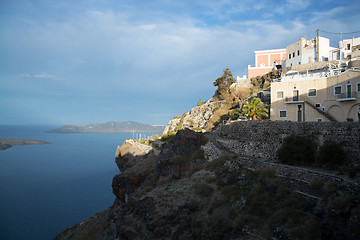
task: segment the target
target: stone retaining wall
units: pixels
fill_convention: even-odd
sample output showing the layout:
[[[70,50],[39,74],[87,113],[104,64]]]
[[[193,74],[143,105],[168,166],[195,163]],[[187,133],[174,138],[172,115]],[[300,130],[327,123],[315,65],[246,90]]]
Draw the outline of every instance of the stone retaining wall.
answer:
[[[272,159],[276,159],[276,152],[282,144],[285,137],[294,134],[304,135],[310,137],[320,146],[327,140],[341,143],[348,157],[348,165],[356,167],[360,167],[360,124],[356,122],[296,122],[274,121],[265,121],[261,122],[255,121],[248,121],[244,122],[237,122],[223,126],[215,131],[218,136],[217,142],[230,151],[242,155]]]

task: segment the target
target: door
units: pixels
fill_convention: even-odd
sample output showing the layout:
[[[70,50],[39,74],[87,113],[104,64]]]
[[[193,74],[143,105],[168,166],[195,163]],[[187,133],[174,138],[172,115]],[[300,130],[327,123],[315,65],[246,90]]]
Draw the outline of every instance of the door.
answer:
[[[297,121],[301,122],[302,121],[304,120],[302,118],[303,114],[303,108],[301,107],[304,107],[300,104],[298,105],[297,106]]]
[[[299,90],[293,90],[293,101],[299,101]]]
[[[352,85],[350,84],[348,84],[346,90],[346,98],[351,98]]]

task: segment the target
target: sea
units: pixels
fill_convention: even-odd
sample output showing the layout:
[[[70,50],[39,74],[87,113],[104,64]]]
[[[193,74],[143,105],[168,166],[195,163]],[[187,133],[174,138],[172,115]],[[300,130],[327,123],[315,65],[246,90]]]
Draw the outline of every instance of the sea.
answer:
[[[52,239],[61,231],[69,226],[79,223],[98,212],[111,206],[115,199],[111,186],[113,176],[120,173],[115,163],[115,153],[117,146],[122,144],[127,139],[140,136],[140,134],[128,133],[47,133],[46,131],[59,127],[50,125],[34,126],[1,126],[0,127],[0,138],[6,138],[40,140],[49,142],[51,144],[31,145],[19,145],[0,151],[0,240],[47,240]],[[156,133],[142,133],[142,137],[146,137]]]

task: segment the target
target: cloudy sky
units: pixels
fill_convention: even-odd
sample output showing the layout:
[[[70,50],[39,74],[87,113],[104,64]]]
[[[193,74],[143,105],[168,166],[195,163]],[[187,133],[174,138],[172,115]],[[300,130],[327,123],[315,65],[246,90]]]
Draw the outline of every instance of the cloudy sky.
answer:
[[[247,74],[247,65],[254,65],[254,50],[284,48],[302,37],[315,38],[317,28],[330,32],[350,32],[359,31],[360,13],[360,0],[323,0],[319,1],[301,0],[219,0],[215,1],[209,0],[58,0],[0,0],[0,124],[82,124],[131,120],[152,124],[166,124],[174,115],[179,115],[195,106],[199,99],[206,100],[212,96],[215,90],[212,84],[215,79],[221,75],[224,68],[230,68],[234,76]],[[341,36],[322,32],[321,36],[330,38],[334,46]],[[354,35],[344,35],[344,38],[350,38]]]

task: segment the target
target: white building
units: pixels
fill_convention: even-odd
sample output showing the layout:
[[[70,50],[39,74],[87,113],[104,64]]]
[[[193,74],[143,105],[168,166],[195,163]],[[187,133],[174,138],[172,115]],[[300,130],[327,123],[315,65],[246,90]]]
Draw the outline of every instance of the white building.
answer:
[[[343,60],[348,58],[352,58],[353,53],[352,55],[353,47],[359,45],[360,45],[360,37],[356,38],[348,39],[345,39],[339,42],[339,47],[331,50],[330,53],[330,60]]]
[[[315,38],[308,40],[304,38],[300,38],[300,40],[286,47],[287,60],[286,61],[286,68],[294,65],[305,64],[313,62],[324,61],[329,61],[329,51],[336,49],[329,46],[330,42],[329,39],[323,37],[319,37],[319,43],[316,42],[317,38]]]

